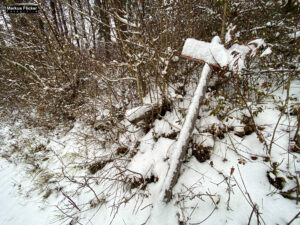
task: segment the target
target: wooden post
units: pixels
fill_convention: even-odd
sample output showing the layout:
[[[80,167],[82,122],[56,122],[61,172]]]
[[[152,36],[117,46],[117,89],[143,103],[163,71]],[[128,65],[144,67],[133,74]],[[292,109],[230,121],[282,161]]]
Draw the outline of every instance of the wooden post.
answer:
[[[202,72],[197,88],[195,92],[191,103],[189,107],[188,112],[184,124],[182,128],[172,156],[170,168],[168,172],[166,177],[165,184],[163,187],[163,200],[167,203],[169,202],[172,196],[172,190],[178,180],[182,163],[186,154],[190,138],[192,135],[194,128],[199,112],[200,106],[205,96],[207,84],[210,76],[211,70],[210,66],[206,63],[203,68]]]

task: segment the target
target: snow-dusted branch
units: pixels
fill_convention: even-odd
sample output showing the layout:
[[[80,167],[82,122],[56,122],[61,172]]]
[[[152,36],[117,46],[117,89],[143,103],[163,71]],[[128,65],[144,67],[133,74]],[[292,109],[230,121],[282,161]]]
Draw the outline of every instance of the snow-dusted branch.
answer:
[[[1,57],[3,60],[9,63],[17,66],[21,68],[25,71],[27,71],[34,76],[32,77],[31,78],[39,83],[45,88],[47,87],[40,77],[39,76],[39,75],[35,73],[35,71],[15,61],[13,61],[4,57]]]

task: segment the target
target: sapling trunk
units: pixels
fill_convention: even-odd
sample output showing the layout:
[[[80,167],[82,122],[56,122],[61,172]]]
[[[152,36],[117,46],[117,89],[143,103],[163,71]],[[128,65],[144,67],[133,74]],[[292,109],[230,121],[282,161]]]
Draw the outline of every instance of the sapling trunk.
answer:
[[[225,43],[225,31],[226,21],[227,7],[228,3],[227,0],[224,0],[224,8],[222,20],[221,35],[222,42]]]

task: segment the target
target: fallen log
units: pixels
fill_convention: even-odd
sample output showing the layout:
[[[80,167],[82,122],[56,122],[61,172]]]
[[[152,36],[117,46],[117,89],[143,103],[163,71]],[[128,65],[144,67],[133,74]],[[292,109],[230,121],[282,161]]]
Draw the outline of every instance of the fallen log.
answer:
[[[161,105],[157,104],[144,104],[146,105],[139,106],[130,110],[126,112],[126,119],[130,122],[134,124],[135,124],[144,119],[149,117],[159,112],[161,107]]]
[[[143,120],[151,121],[153,122],[156,118],[157,120],[158,115],[164,116],[166,112],[171,110],[171,102],[168,100],[163,100],[162,102],[158,102],[153,104],[145,104],[129,110],[126,113],[125,118],[130,122],[133,124],[137,124],[139,122]]]

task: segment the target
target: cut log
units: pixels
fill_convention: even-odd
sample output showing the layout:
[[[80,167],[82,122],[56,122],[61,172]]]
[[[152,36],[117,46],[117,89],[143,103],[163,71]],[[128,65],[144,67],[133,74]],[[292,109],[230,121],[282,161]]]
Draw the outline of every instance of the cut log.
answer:
[[[131,109],[126,112],[126,116],[125,116],[128,121],[134,124],[136,124],[141,121],[144,120],[151,121],[153,122],[156,118],[157,120],[158,115],[164,116],[166,112],[171,110],[171,102],[168,100],[164,100],[164,101],[153,104],[147,104]]]
[[[152,115],[156,114],[160,111],[161,105],[157,104],[146,104],[132,109],[126,112],[126,119],[130,122],[134,124],[135,124],[142,120],[151,116]]]
[[[181,131],[177,142],[174,150],[172,153],[170,167],[166,177],[162,192],[162,200],[168,203],[172,196],[172,190],[178,180],[182,163],[186,154],[187,149],[190,138],[194,129],[195,123],[199,113],[200,106],[205,96],[207,84],[210,76],[211,70],[210,66],[206,63],[203,68],[202,72],[197,88],[195,92],[191,103],[189,107],[187,115]]]

